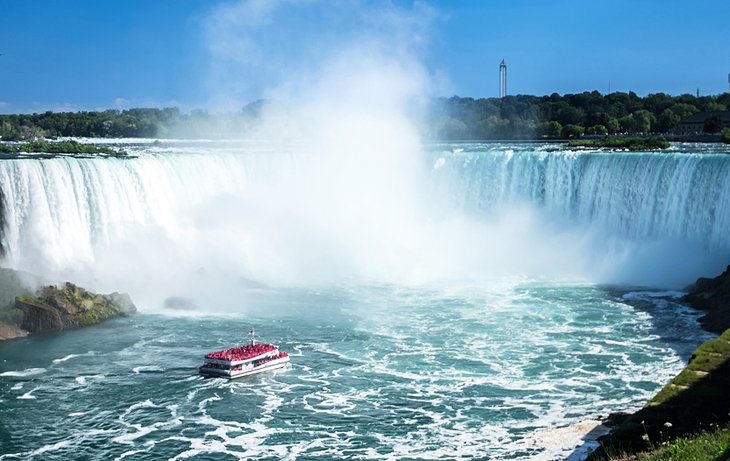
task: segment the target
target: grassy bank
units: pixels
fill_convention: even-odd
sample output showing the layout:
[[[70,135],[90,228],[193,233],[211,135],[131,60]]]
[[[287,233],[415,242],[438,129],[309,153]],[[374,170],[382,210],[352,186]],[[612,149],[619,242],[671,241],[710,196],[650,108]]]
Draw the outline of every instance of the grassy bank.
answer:
[[[650,452],[633,455],[616,455],[611,461],[725,461],[730,460],[730,428],[726,428],[703,432],[686,437],[680,437],[671,442],[661,442],[657,448]]]
[[[676,439],[681,446],[680,438],[715,427],[726,427],[730,422],[730,328],[717,338],[703,343],[693,354],[686,368],[673,379],[653,398],[640,410],[627,418],[616,430],[603,441],[601,447],[589,457],[589,460],[613,460],[619,454],[630,454],[651,451],[662,443]]]

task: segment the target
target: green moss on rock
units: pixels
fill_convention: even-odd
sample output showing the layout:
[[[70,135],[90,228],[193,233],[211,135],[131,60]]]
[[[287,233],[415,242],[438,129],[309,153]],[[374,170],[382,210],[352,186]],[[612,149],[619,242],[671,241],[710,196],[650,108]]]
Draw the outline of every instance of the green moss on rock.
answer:
[[[660,136],[654,136],[652,137],[605,137],[601,139],[583,139],[571,141],[568,144],[569,147],[604,148],[611,149],[617,149],[633,151],[650,151],[666,149],[670,147],[670,143],[664,138]]]
[[[16,308],[23,312],[21,327],[31,332],[55,331],[71,328],[90,326],[115,317],[127,315],[137,310],[128,295],[116,293],[108,295],[100,295],[86,290],[71,283],[67,283],[61,287],[47,286],[40,289],[36,296],[22,295],[16,297]]]

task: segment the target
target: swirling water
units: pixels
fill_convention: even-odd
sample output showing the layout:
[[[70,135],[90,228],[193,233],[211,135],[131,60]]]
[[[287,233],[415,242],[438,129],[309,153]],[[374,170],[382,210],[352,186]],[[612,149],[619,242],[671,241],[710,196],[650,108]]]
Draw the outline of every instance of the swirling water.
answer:
[[[0,343],[0,459],[531,459],[559,459],[582,453],[571,444],[547,444],[552,429],[571,426],[614,411],[636,409],[680,369],[705,335],[696,326],[696,313],[676,303],[677,293],[635,287],[649,274],[660,274],[658,286],[672,286],[723,266],[729,246],[722,236],[730,220],[730,160],[689,144],[664,154],[570,152],[556,145],[438,145],[413,163],[363,160],[330,156],[321,162],[297,146],[283,148],[254,143],[145,143],[127,146],[139,159],[65,159],[0,161],[4,220],[3,245],[8,265],[59,280],[72,279],[89,288],[130,291],[143,313],[90,328]],[[196,376],[202,354],[239,342],[250,326],[292,354],[290,369],[231,382]],[[616,255],[615,272],[629,275],[620,286],[606,272],[590,270]],[[666,241],[636,265],[637,254]],[[189,310],[163,308],[171,295],[186,302],[166,304]],[[527,206],[529,218],[510,214]],[[403,166],[425,168],[405,176]]]
[[[703,336],[694,325],[696,314],[674,303],[669,293],[657,298],[646,293],[604,288],[503,280],[491,287],[432,290],[379,286],[317,290],[258,290],[254,294],[261,313],[255,316],[236,316],[142,314],[82,330],[30,337],[0,345],[0,442],[4,459],[66,459],[486,459],[565,458],[573,447],[546,448],[534,434],[642,405],[662,381],[669,380]],[[204,352],[230,346],[233,338],[241,340],[250,325],[293,355],[290,369],[239,380],[204,379],[195,373]]]

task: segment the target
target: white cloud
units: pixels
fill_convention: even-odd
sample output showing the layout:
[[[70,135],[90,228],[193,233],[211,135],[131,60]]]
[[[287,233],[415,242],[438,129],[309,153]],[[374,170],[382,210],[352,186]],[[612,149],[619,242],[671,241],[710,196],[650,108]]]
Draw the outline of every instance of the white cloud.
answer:
[[[236,110],[246,103],[257,99],[271,97],[272,93],[295,80],[305,80],[318,73],[324,65],[335,57],[351,50],[377,51],[395,61],[420,60],[428,44],[433,22],[440,17],[437,11],[425,3],[417,2],[408,7],[398,6],[389,1],[344,0],[336,2],[320,0],[241,0],[215,7],[203,22],[204,35],[210,56],[209,88],[211,104],[215,109]]]

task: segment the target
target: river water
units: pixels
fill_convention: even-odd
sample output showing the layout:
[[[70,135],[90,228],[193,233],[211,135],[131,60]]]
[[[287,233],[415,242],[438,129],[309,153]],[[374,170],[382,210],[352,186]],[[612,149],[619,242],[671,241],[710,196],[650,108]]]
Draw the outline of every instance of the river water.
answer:
[[[690,353],[707,335],[699,330],[695,312],[676,302],[681,284],[720,267],[728,250],[718,233],[729,217],[730,163],[723,156],[692,153],[706,147],[683,144],[667,154],[569,152],[558,145],[435,145],[416,161],[378,158],[374,165],[328,158],[325,167],[297,146],[281,149],[262,144],[166,143],[125,143],[138,159],[29,159],[0,161],[5,218],[6,264],[57,280],[70,279],[92,289],[130,291],[141,312],[86,329],[39,335],[0,343],[0,459],[562,459],[582,453],[572,443],[552,444],[550,434],[613,412],[638,408],[685,365]],[[250,327],[291,355],[288,369],[230,382],[196,375],[204,353],[241,343]],[[407,177],[402,169],[416,166],[419,172]]]

